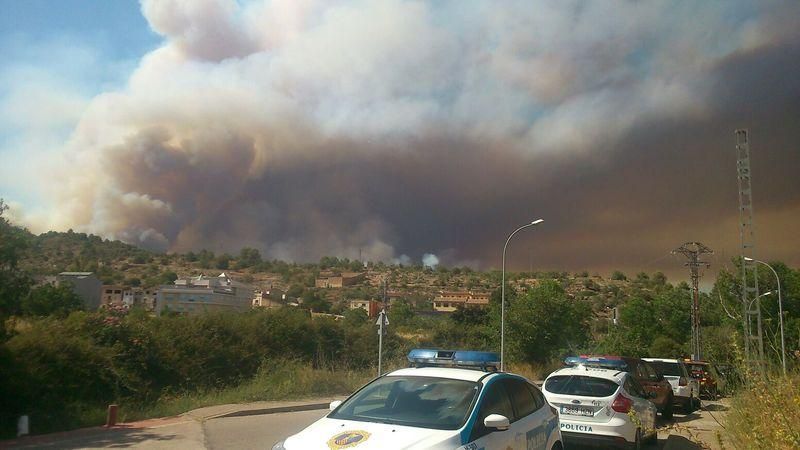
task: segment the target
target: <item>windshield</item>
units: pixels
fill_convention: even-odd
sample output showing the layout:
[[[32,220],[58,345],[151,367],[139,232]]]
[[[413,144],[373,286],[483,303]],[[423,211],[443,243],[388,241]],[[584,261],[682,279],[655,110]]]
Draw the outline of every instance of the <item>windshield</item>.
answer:
[[[428,377],[407,377],[387,376],[373,382],[346,401],[327,417],[337,419],[394,424],[426,428],[454,430],[460,428],[466,421],[479,389],[478,383],[468,381]]]
[[[619,385],[610,380],[586,376],[580,376],[571,375],[567,376],[555,376],[548,379],[545,384],[545,390],[555,394],[596,397],[607,397],[613,395],[619,387]]]
[[[680,377],[684,375],[679,364],[672,362],[656,361],[650,362],[656,369],[660,373],[665,376],[673,376]]]

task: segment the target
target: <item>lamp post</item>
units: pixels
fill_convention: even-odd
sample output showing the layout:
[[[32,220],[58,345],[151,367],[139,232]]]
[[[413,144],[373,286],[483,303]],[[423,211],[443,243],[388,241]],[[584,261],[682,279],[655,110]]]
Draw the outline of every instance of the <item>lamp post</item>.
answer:
[[[500,370],[504,372],[504,327],[505,305],[505,260],[507,247],[512,237],[518,232],[528,227],[536,225],[544,221],[542,219],[537,219],[516,229],[508,237],[503,248],[502,261],[502,269],[501,273],[502,278],[501,285],[501,333]]]
[[[776,277],[779,309],[779,319],[781,338],[781,347],[782,367],[784,375],[786,375],[786,359],[784,331],[783,318],[782,302],[780,280],[778,275],[772,266],[763,261],[752,258],[744,257],[746,261],[756,262],[764,265],[770,269]]]

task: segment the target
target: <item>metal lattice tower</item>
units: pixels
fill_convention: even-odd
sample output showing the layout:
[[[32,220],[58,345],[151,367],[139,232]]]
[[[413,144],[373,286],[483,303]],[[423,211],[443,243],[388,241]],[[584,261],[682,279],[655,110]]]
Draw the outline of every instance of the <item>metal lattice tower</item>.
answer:
[[[700,256],[704,254],[714,254],[711,249],[699,242],[687,242],[671,252],[674,254],[680,253],[689,259],[684,265],[689,267],[692,284],[691,326],[692,334],[692,341],[691,345],[692,353],[692,360],[701,360],[702,356],[700,318],[699,297],[699,291],[700,267],[708,268],[710,264],[700,260]]]
[[[740,129],[735,131],[736,143],[739,199],[741,253],[741,265],[742,285],[741,296],[743,311],[743,329],[745,344],[745,360],[748,367],[757,367],[762,374],[765,368],[761,312],[759,298],[758,275],[754,252],[755,246],[755,241],[750,160],[749,153],[749,138],[747,129]]]

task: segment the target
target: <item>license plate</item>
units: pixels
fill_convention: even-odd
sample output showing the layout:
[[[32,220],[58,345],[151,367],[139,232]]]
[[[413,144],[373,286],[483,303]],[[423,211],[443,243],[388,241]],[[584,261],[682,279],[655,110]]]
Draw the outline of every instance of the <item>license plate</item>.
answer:
[[[594,411],[592,407],[587,407],[567,405],[562,405],[560,408],[560,413],[562,414],[584,416],[588,416],[590,417],[594,415]]]

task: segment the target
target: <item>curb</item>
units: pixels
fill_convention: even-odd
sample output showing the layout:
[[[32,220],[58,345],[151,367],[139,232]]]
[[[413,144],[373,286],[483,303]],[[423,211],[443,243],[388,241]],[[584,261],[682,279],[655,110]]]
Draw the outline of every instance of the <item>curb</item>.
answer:
[[[327,409],[331,402],[325,403],[304,404],[298,405],[266,408],[247,410],[242,410],[225,413],[205,418],[208,420],[220,418],[239,417],[259,415],[264,415],[289,412],[294,412]]]

